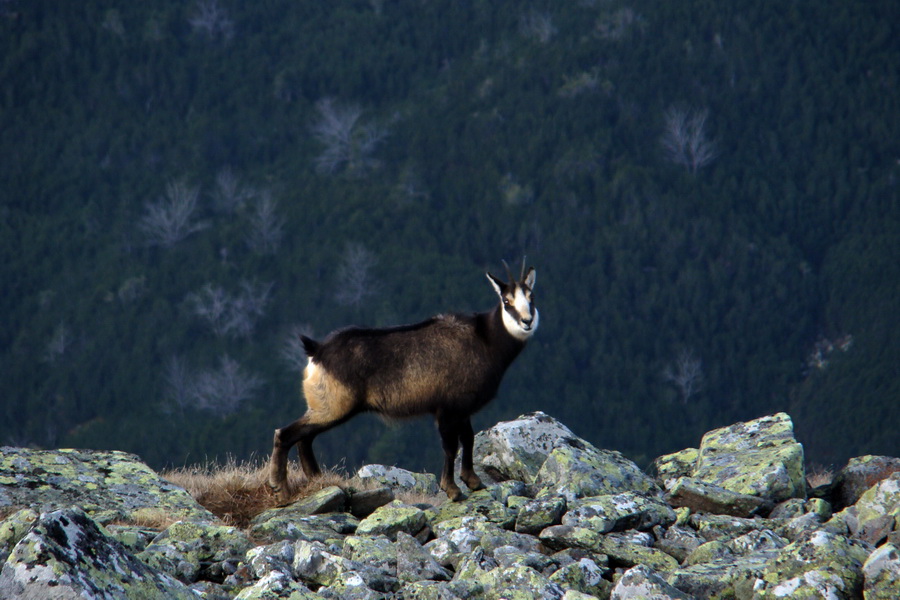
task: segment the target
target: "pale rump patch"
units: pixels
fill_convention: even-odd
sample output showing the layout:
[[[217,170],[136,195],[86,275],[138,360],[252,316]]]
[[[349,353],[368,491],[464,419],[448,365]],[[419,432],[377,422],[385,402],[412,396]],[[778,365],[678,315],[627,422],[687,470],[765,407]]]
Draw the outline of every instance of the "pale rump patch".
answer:
[[[307,417],[309,423],[323,424],[336,421],[347,415],[353,409],[354,401],[351,391],[314,362],[310,360],[305,370],[303,385],[304,396],[307,404]]]

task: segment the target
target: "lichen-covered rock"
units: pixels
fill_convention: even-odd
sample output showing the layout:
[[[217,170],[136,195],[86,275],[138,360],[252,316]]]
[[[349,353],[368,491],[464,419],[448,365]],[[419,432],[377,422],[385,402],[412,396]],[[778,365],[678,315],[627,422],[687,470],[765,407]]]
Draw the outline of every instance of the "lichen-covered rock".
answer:
[[[752,421],[736,424],[709,432],[702,437],[698,461],[693,477],[737,493],[757,496],[777,502],[793,497],[806,497],[806,488],[803,447],[794,439],[792,422],[788,414],[781,413]]]
[[[252,585],[243,589],[235,596],[235,600],[315,600],[321,598],[305,586],[291,578],[288,574],[277,571],[272,571],[261,578]]]
[[[835,477],[833,485],[833,493],[838,509],[843,509],[856,503],[867,490],[893,473],[900,471],[900,458],[881,456],[866,455],[861,457],[851,458],[848,463]]]
[[[306,516],[296,513],[290,506],[280,508],[270,509],[258,515],[252,520],[249,532],[251,537],[271,543],[282,540],[296,540],[317,541],[332,545],[340,546],[345,536],[354,533],[359,523],[358,519],[346,513],[336,513]]]
[[[654,600],[690,600],[691,597],[668,583],[657,573],[651,568],[645,565],[636,565],[628,570],[621,576],[612,589],[611,600],[643,600],[652,598]]]
[[[484,590],[484,598],[491,600],[559,600],[563,598],[565,591],[558,583],[554,583],[533,569],[522,565],[515,565],[510,567],[499,567],[492,569],[481,576],[479,580]]]
[[[790,597],[807,598],[831,598],[838,600],[858,598],[862,594],[863,584],[862,566],[868,557],[870,551],[857,542],[823,531],[817,531],[805,540],[791,543],[780,551],[775,559],[769,562],[755,588],[755,598],[761,600]]]
[[[354,491],[350,494],[349,503],[349,510],[352,515],[358,518],[364,518],[372,513],[378,508],[394,500],[396,496],[390,487],[384,486],[371,489]]]
[[[446,502],[427,511],[427,519],[432,525],[464,516],[479,515],[501,527],[513,528],[516,518],[516,512],[508,507],[502,502],[496,499],[492,489],[488,488],[471,493],[463,502]]]
[[[319,542],[311,542],[300,540],[295,543],[294,558],[292,566],[295,577],[309,584],[328,586],[337,581],[339,576],[346,571],[353,571],[359,563],[345,559],[328,551],[328,548]]]
[[[416,539],[400,530],[396,537],[396,574],[401,581],[410,582],[425,580],[449,581],[452,575],[449,571],[435,561],[431,554],[420,545]]]
[[[46,598],[100,598],[111,600],[138,598],[167,600],[171,599],[196,600],[195,596],[187,586],[169,575],[155,570],[128,553],[122,545],[105,535],[97,524],[80,509],[70,508],[43,514],[34,524],[33,528],[16,545],[0,571],[0,597],[29,599]]]
[[[374,481],[393,490],[395,494],[403,492],[417,493],[427,495],[436,495],[441,492],[435,475],[430,473],[416,473],[396,467],[372,464],[361,467],[356,474],[356,478],[365,481]]]
[[[900,529],[900,472],[896,472],[879,482],[866,491],[854,505],[847,508],[834,516],[833,521],[840,521],[846,525],[852,535],[874,545],[878,545],[882,541],[893,531]]]
[[[562,496],[571,502],[579,498],[619,493],[629,491],[647,494],[658,494],[660,490],[656,483],[633,463],[618,452],[598,449],[586,442],[571,441],[567,444],[558,447],[552,451],[544,462],[535,479],[535,485],[542,488],[537,497]]]
[[[667,526],[675,522],[676,516],[673,509],[660,500],[632,492],[582,498],[573,502],[560,523],[567,525],[590,528],[602,533],[613,531],[623,531],[629,529],[648,530],[658,525]]]
[[[397,548],[393,541],[383,536],[350,536],[345,539],[341,555],[345,558],[377,568],[389,573],[396,574],[397,568]]]
[[[0,453],[0,507],[11,506],[30,507],[39,512],[46,512],[78,505],[96,522],[103,524],[115,521],[137,522],[181,519],[211,522],[215,520],[214,515],[200,505],[183,489],[161,478],[135,455],[116,451],[53,450],[49,451],[4,447]]]
[[[755,530],[772,529],[773,523],[764,519],[750,519],[723,515],[701,514],[693,514],[690,519],[691,526],[707,541],[719,539],[732,539]]]
[[[885,544],[870,554],[863,566],[865,581],[864,593],[866,600],[896,600],[900,595],[900,552],[897,547],[891,544]]]
[[[287,508],[292,514],[301,515],[312,515],[335,512],[340,512],[345,510],[348,500],[348,496],[344,490],[337,486],[329,486],[304,498],[299,499],[290,504]]]
[[[611,565],[629,567],[641,564],[647,565],[663,572],[677,567],[678,563],[673,557],[658,549],[636,544],[585,528],[561,525],[547,528],[539,534],[541,542],[549,548],[556,550],[567,548],[580,548],[608,556]]]
[[[713,540],[702,544],[696,548],[684,559],[683,564],[687,566],[698,564],[710,563],[722,559],[729,559],[734,555],[734,551],[724,542],[717,540]]]
[[[559,584],[565,591],[570,589],[600,597],[608,597],[612,588],[612,583],[603,577],[606,569],[599,565],[594,561],[588,558],[583,558],[558,569],[549,578],[550,582]]]
[[[742,517],[749,517],[761,512],[766,513],[772,509],[772,502],[764,498],[731,491],[724,488],[695,478],[682,477],[670,483],[667,496],[667,501],[671,506],[680,507],[687,507],[696,512],[704,512]]]
[[[651,466],[651,471],[656,474],[657,479],[662,483],[664,488],[669,489],[669,482],[682,477],[688,477],[692,476],[697,465],[697,461],[699,457],[699,450],[695,448],[689,448],[677,452],[661,456],[654,460]]]
[[[0,563],[4,562],[14,547],[31,529],[34,523],[39,517],[38,513],[28,507],[17,511],[9,516],[0,523]]]
[[[566,499],[558,495],[538,499],[528,500],[519,508],[515,522],[515,531],[521,533],[536,534],[547,527],[559,524],[567,509]]]
[[[568,427],[541,411],[524,415],[513,421],[502,422],[487,430],[476,435],[474,452],[479,468],[496,481],[517,480],[528,484],[533,483],[538,472],[549,454],[555,449],[571,442],[580,443],[579,439]]]
[[[707,541],[691,528],[677,525],[674,525],[664,530],[660,526],[654,530],[656,534],[656,540],[653,546],[665,552],[674,558],[680,563],[695,549]]]
[[[398,500],[379,508],[360,522],[356,532],[357,536],[367,535],[372,536],[383,535],[392,540],[396,538],[397,533],[402,531],[411,535],[417,534],[426,524],[426,515],[424,511],[417,507],[404,504]]]
[[[172,575],[187,583],[192,583],[201,577],[206,580],[220,582],[229,574],[233,572],[251,546],[250,540],[244,532],[234,527],[205,523],[179,521],[171,525],[153,539],[151,543],[138,556],[147,564]]]
[[[287,540],[263,546],[257,546],[249,550],[245,556],[245,563],[249,568],[254,578],[259,579],[263,578],[275,571],[292,576],[292,565],[294,558],[294,543]]]
[[[499,565],[504,567],[508,567],[520,564],[531,568],[540,573],[547,575],[558,569],[560,565],[554,558],[540,552],[524,550],[515,546],[507,545],[503,545],[493,549],[492,555]]]
[[[376,591],[369,586],[361,573],[354,571],[342,571],[335,579],[330,586],[322,588],[318,591],[318,597],[330,598],[336,600],[384,600],[387,596],[382,592]]]
[[[744,557],[735,556],[729,559],[722,559],[707,563],[684,566],[665,573],[666,581],[680,590],[698,599],[720,600],[748,600],[753,597],[753,590],[756,583],[762,576],[764,570],[771,559],[768,555],[751,555]]]

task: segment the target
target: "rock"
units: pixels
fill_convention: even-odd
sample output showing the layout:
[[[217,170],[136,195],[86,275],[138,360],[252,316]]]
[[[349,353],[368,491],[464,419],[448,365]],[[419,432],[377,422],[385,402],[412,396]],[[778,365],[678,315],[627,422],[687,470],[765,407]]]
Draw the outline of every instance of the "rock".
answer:
[[[566,512],[567,504],[565,498],[557,496],[552,496],[533,500],[528,500],[519,508],[515,522],[515,532],[535,535],[547,527],[561,523],[562,515]]]
[[[652,569],[644,565],[638,565],[631,568],[624,573],[613,588],[610,596],[612,600],[642,600],[651,598],[655,600],[689,600],[693,598],[669,584],[658,574]]]
[[[305,586],[295,581],[287,574],[277,571],[272,571],[261,578],[251,586],[244,588],[235,596],[235,600],[315,600],[321,597],[312,592]]]
[[[851,534],[873,545],[877,545],[888,537],[891,532],[900,529],[900,472],[895,472],[866,491],[854,505],[847,508],[835,515],[830,523],[839,522],[845,523]]]
[[[544,462],[535,479],[535,485],[541,488],[538,497],[561,496],[571,502],[578,498],[631,491],[647,494],[658,494],[660,490],[656,483],[633,463],[618,452],[598,449],[588,443],[570,439],[568,444],[558,447],[552,451]]]
[[[676,515],[673,509],[661,501],[632,492],[624,492],[619,494],[587,497],[572,502],[561,522],[565,525],[590,528],[602,533],[613,531],[623,531],[629,529],[648,530],[658,525],[668,526],[676,521]]]
[[[301,515],[313,515],[334,512],[340,512],[345,510],[348,500],[348,496],[340,487],[334,486],[329,486],[305,498],[298,499],[286,507],[292,514]]]
[[[508,567],[520,564],[533,569],[538,572],[546,575],[555,571],[560,566],[555,559],[537,551],[530,551],[509,545],[504,545],[494,548],[492,553],[494,558],[500,566]]]
[[[771,558],[764,555],[753,555],[745,557],[734,557],[727,559],[681,567],[665,574],[665,578],[668,583],[691,596],[700,599],[731,599],[748,600],[753,598],[754,585],[761,579],[763,572]]]
[[[430,473],[416,473],[399,468],[380,465],[365,465],[356,472],[356,478],[365,481],[374,481],[383,486],[391,489],[396,494],[401,492],[422,494],[433,497],[441,492],[435,475]]]
[[[358,518],[364,518],[368,516],[378,508],[394,500],[396,496],[390,487],[385,486],[367,490],[353,491],[350,496],[349,503],[349,509],[351,514]]]
[[[504,528],[513,528],[516,518],[516,512],[495,498],[492,488],[471,493],[463,502],[446,502],[427,511],[427,516],[432,525],[464,516],[481,515],[488,521],[495,523]]]
[[[245,564],[249,564],[253,578],[261,579],[276,571],[291,576],[294,557],[294,544],[286,539],[276,543],[264,546],[258,546],[248,551],[245,557]]]
[[[397,576],[401,581],[410,582],[425,580],[449,581],[453,574],[436,562],[429,552],[422,547],[415,538],[401,531],[397,534],[396,547],[396,570]]]
[[[516,420],[499,423],[486,431],[478,433],[475,439],[474,452],[479,468],[496,481],[517,480],[528,484],[533,483],[547,456],[555,449],[571,442],[582,443],[576,435],[563,424],[543,412],[538,411],[521,416]]]
[[[196,502],[185,490],[164,480],[132,454],[114,451],[110,452],[71,450],[47,451],[5,447],[0,452],[0,506],[17,506],[30,507],[39,512],[46,512],[78,505],[96,522],[103,524],[115,521],[132,523],[186,520],[211,522],[216,520],[215,516]]]
[[[776,503],[794,497],[806,498],[806,489],[803,448],[794,438],[792,421],[788,415],[781,413],[715,430],[704,435],[701,442],[698,461],[693,477],[737,493],[758,496]]]
[[[689,448],[678,452],[662,456],[654,460],[651,466],[652,472],[656,474],[657,479],[662,483],[664,488],[669,489],[669,481],[673,481],[679,478],[692,476],[696,468],[699,455],[699,450],[695,448]]]
[[[893,473],[900,471],[900,458],[868,455],[850,459],[845,467],[837,474],[832,485],[832,491],[836,506],[836,509],[840,510],[856,503],[865,491],[889,476]]]
[[[344,537],[355,532],[359,523],[357,519],[346,513],[304,516],[302,512],[298,514],[290,505],[285,507],[267,510],[252,519],[249,533],[251,537],[268,542],[273,542],[283,540],[295,540],[318,541],[332,545],[342,546]]]
[[[865,579],[865,585],[864,592],[866,600],[895,600],[900,594],[900,552],[897,547],[891,544],[885,544],[872,553],[863,565],[863,572]]]
[[[0,525],[0,564],[5,561],[15,546],[31,529],[34,523],[39,517],[38,513],[28,507],[17,511],[5,519]]]
[[[759,513],[769,513],[773,507],[772,503],[765,498],[734,492],[713,484],[708,483],[698,479],[686,477],[680,477],[672,483],[668,491],[667,500],[670,505],[677,507],[688,507],[694,512],[705,512],[742,517],[749,517]]]
[[[573,590],[599,597],[608,597],[612,588],[612,583],[604,578],[605,569],[589,558],[583,558],[558,569],[548,578],[552,583],[556,583],[566,590]]]
[[[357,535],[367,535],[371,536],[384,535],[393,541],[396,537],[397,533],[402,531],[411,535],[417,534],[426,524],[426,516],[423,510],[414,506],[410,506],[398,501],[395,501],[387,505],[380,507],[369,516],[362,520],[356,530]]]
[[[682,526],[674,525],[666,529],[658,526],[654,531],[656,540],[653,546],[665,552],[674,558],[681,564],[691,552],[706,541],[695,530]]]
[[[126,551],[122,545],[105,535],[94,521],[79,507],[44,513],[34,524],[33,528],[16,545],[0,571],[0,598],[102,598],[112,600],[136,598],[157,599],[197,599],[192,591],[180,581],[145,564]]]
[[[388,573],[397,574],[397,548],[390,538],[383,536],[351,536],[345,539],[341,555],[345,558],[374,567]]]
[[[180,579],[186,583],[192,583],[201,577],[207,581],[222,582],[226,576],[235,570],[237,565],[251,547],[249,539],[245,533],[237,528],[207,523],[178,521],[167,528],[153,539],[151,543],[138,555],[145,563]]]
[[[547,547],[557,550],[564,548],[580,548],[608,556],[611,566],[630,567],[640,564],[647,565],[662,571],[670,570],[678,567],[678,562],[672,557],[657,549],[632,543],[601,534],[591,529],[561,525],[547,528],[539,534],[540,539]]]
[[[781,550],[775,559],[770,561],[756,585],[754,599],[763,600],[771,598],[798,597],[834,598],[838,600],[858,598],[862,594],[863,582],[862,566],[870,552],[860,544],[830,533],[821,531],[813,533],[807,540],[792,543]]]

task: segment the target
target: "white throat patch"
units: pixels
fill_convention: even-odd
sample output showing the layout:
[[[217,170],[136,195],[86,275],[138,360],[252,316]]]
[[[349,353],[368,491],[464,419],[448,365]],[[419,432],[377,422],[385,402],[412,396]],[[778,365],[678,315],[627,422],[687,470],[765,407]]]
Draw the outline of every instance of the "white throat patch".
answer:
[[[539,314],[537,309],[532,307],[521,287],[517,287],[515,293],[513,304],[516,312],[522,317],[526,319],[531,318],[531,322],[527,325],[516,319],[506,309],[502,310],[502,317],[505,328],[512,336],[519,340],[524,341],[530,338],[537,329],[539,321]]]

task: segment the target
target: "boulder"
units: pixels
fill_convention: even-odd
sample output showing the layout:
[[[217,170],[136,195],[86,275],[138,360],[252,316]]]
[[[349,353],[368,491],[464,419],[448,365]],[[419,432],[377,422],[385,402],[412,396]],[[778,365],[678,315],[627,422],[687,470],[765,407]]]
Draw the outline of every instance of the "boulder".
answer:
[[[578,498],[631,491],[646,494],[659,494],[661,491],[655,482],[632,462],[616,451],[601,450],[582,440],[568,440],[568,444],[557,447],[549,454],[535,477],[535,485],[541,489],[538,496],[561,496],[571,502]]]
[[[760,497],[731,491],[719,486],[689,477],[681,477],[669,483],[667,501],[673,507],[688,507],[694,512],[705,512],[743,517],[750,517],[759,513],[769,513],[773,507],[772,502]]]
[[[180,579],[186,583],[192,583],[201,578],[208,581],[222,582],[226,576],[237,570],[237,566],[251,547],[250,540],[244,532],[236,528],[223,525],[200,522],[178,521],[161,532],[138,556],[145,563]]]
[[[650,598],[654,600],[688,600],[692,597],[669,584],[650,567],[643,565],[638,565],[631,568],[624,573],[612,589],[610,596],[612,600],[644,600]]]
[[[391,489],[395,495],[399,493],[412,493],[430,496],[438,495],[441,491],[435,475],[430,473],[416,473],[400,468],[374,464],[361,467],[356,474],[357,479],[367,482],[375,482],[380,485]]]
[[[846,508],[834,516],[831,522],[844,524],[852,535],[872,544],[877,545],[886,539],[891,532],[900,529],[900,484],[900,472],[894,472],[887,478],[878,482],[864,493],[854,505]]]
[[[672,508],[660,500],[632,492],[582,498],[571,502],[561,524],[591,528],[602,533],[632,529],[645,531],[659,525],[667,526],[675,522],[676,514]]]
[[[414,536],[426,525],[426,513],[418,507],[407,505],[399,501],[395,501],[377,509],[369,516],[362,520],[357,528],[356,533],[361,536],[367,535],[372,536],[383,535],[394,541],[398,532],[404,532]]]
[[[571,441],[580,442],[576,435],[562,423],[542,412],[539,411],[521,416],[513,421],[501,422],[487,430],[476,435],[474,452],[479,468],[496,481],[517,480],[529,484],[533,482],[547,457],[553,450],[561,446],[568,445]]]
[[[850,459],[845,467],[837,474],[832,485],[832,491],[836,509],[840,510],[856,503],[865,491],[889,476],[893,473],[900,471],[900,458],[867,455]]]
[[[786,413],[780,413],[752,421],[740,423],[712,431],[704,435],[701,442],[697,466],[692,477],[737,493],[756,496],[777,502],[790,498],[806,496],[806,486],[803,447],[794,438],[792,421]]]
[[[161,478],[135,455],[116,451],[107,452],[79,450],[37,450],[5,447],[0,450],[0,507],[13,506],[31,507],[40,513],[79,505],[95,522],[103,524],[115,521],[133,523],[171,521],[180,519],[211,522],[216,520],[215,516],[199,504],[183,489]]]
[[[885,544],[872,553],[867,559],[863,566],[863,572],[865,579],[864,593],[866,600],[895,600],[900,594],[900,552],[897,547],[892,544]]]
[[[80,508],[69,508],[42,514],[28,533],[19,540],[0,571],[0,598],[102,598],[112,600],[138,598],[166,600],[171,599],[196,600],[194,593],[185,585],[173,577],[149,566],[132,555],[119,543],[105,535],[98,525]]]

